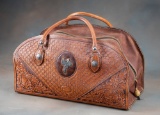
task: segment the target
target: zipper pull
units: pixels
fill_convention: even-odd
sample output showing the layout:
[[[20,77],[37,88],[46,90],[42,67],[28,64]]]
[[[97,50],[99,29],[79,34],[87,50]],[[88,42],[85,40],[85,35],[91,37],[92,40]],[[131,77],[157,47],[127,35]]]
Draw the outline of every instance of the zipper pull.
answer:
[[[135,92],[134,93],[138,100],[140,100],[140,91],[136,88]]]
[[[134,95],[138,98],[136,99],[140,100],[140,92],[137,87],[137,79],[135,79],[135,90]]]

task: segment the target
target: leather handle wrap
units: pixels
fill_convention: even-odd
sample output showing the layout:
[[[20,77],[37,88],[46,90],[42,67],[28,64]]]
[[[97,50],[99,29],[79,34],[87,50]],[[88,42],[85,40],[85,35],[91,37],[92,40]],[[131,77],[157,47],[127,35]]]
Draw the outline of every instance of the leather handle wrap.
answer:
[[[84,22],[88,27],[91,33],[92,39],[92,44],[93,42],[92,47],[92,49],[96,50],[94,48],[98,49],[97,48],[97,44],[96,35],[93,27],[91,23],[86,19],[82,17],[76,16],[71,16],[73,17],[68,17],[60,21],[59,21],[48,28],[43,34],[42,42],[45,43],[46,43],[47,39],[47,35],[53,30],[60,25],[71,20],[80,20]]]
[[[67,17],[74,16],[86,16],[94,18],[99,20],[103,22],[110,27],[113,27],[111,23],[106,19],[97,15],[91,13],[83,12],[76,12],[71,14]],[[69,22],[65,23],[68,24],[68,23]]]

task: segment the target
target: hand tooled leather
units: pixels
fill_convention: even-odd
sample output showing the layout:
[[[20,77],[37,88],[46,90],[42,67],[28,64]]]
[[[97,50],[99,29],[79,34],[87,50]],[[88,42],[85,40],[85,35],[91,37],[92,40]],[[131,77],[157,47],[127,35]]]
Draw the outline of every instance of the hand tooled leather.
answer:
[[[132,72],[131,68],[129,68],[128,63],[125,58],[118,50],[119,47],[114,47],[115,44],[110,42],[102,43],[102,41],[98,41],[98,48],[101,53],[101,59],[102,64],[100,69],[97,73],[93,73],[90,69],[88,65],[89,60],[92,53],[91,49],[92,43],[90,39],[86,39],[82,37],[73,37],[65,35],[52,33],[49,40],[47,49],[45,49],[43,64],[39,66],[35,64],[35,53],[38,47],[38,43],[42,36],[34,37],[24,42],[18,47],[14,53],[14,61],[15,83],[15,91],[22,93],[49,97],[63,99],[80,102],[99,105],[123,109],[128,109],[132,105],[136,98],[133,94],[134,88],[133,89],[134,81],[134,76]],[[64,51],[68,51],[72,53],[75,59],[76,63],[76,69],[74,73],[69,77],[63,77],[59,72],[57,68],[56,63],[58,58]],[[138,85],[141,91],[144,89],[140,86],[143,85],[143,71],[140,75],[139,71],[143,68],[141,67],[138,72],[139,84]]]
[[[16,84],[17,90],[21,91],[21,90],[25,92],[31,93],[35,93],[40,94],[38,93],[49,95],[47,94],[51,95],[55,95],[49,87],[48,87],[29,70],[27,71],[24,67],[24,63],[20,61],[22,60],[17,60],[16,73],[17,75],[16,80]]]
[[[126,85],[127,73],[126,68],[124,68],[111,77],[100,84],[94,88],[90,91],[78,98],[74,101],[78,101],[86,103],[96,104],[104,106],[112,107],[117,108],[126,108]],[[44,96],[49,96],[57,98],[58,96],[49,88],[45,85],[44,85],[43,81],[42,81],[32,74],[32,72],[28,72],[25,68],[24,69],[23,62],[18,61],[20,62],[17,62],[16,70],[17,72],[17,79],[16,77],[17,82],[17,86],[16,86],[18,91],[22,91],[22,93],[29,93],[37,95],[40,94],[44,94]]]
[[[90,103],[96,103],[111,107],[120,108],[125,108],[126,104],[126,87],[127,73],[126,68],[125,68],[121,70],[98,86],[91,91],[79,98],[79,100]]]
[[[103,64],[101,69],[106,68],[106,70],[105,71],[101,71],[96,74],[92,73],[88,67],[88,60],[90,56],[91,51],[82,49],[81,51],[81,48],[90,49],[87,47],[91,47],[91,44],[86,43],[77,41],[73,41],[68,43],[68,40],[63,40],[58,38],[56,39],[52,39],[50,40],[50,44],[48,48],[45,52],[45,57],[44,62],[41,66],[37,66],[34,62],[33,57],[34,57],[34,51],[36,51],[36,48],[37,40],[30,42],[27,43],[19,49],[18,54],[21,58],[26,64],[27,68],[29,68],[41,79],[45,81],[43,82],[47,84],[45,85],[50,85],[50,87],[54,90],[63,90],[61,89],[62,87],[60,86],[68,86],[71,88],[73,88],[71,92],[69,93],[73,94],[71,96],[75,98],[79,96],[76,95],[81,95],[80,92],[82,93],[82,94],[86,92],[89,87],[86,88],[80,87],[82,84],[90,85],[90,87],[94,87],[98,83],[108,78],[108,77],[124,67],[126,67],[125,66],[122,60],[122,57],[115,52],[111,49],[109,47],[103,46],[105,50],[106,54],[102,56],[103,60],[102,62]],[[66,82],[67,77],[65,80],[62,76],[61,76],[57,70],[55,63],[59,55],[66,50],[70,51],[74,55],[77,65],[77,69],[75,73],[70,79],[70,83]],[[77,86],[79,91],[76,91],[75,87],[71,87],[70,85],[74,85],[75,82]],[[116,63],[117,68],[113,71],[112,70],[112,69]],[[110,62],[104,60],[110,60],[111,58],[116,61],[112,61]],[[63,92],[56,92],[59,94],[63,96]],[[78,48],[79,50],[80,48],[79,53],[76,53]],[[68,44],[68,49],[65,45],[63,44]],[[82,82],[78,81],[77,83],[77,80],[83,80]],[[83,59],[83,57],[85,57],[88,59]],[[105,75],[107,77],[105,77],[101,75]],[[58,46],[54,44],[59,44]],[[26,53],[24,55],[24,52],[28,52]],[[30,46],[28,49],[28,45]],[[33,52],[29,52],[32,50]],[[97,75],[96,76],[96,77],[93,76]]]

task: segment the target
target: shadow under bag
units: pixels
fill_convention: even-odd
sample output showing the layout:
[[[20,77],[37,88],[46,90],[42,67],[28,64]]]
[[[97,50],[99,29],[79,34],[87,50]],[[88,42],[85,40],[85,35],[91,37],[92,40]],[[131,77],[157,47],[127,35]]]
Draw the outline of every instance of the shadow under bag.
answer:
[[[66,18],[54,24],[45,30],[39,35],[28,39],[19,45],[16,49],[13,56],[14,70],[14,85],[15,91],[21,93],[54,98],[73,101],[110,107],[122,109],[129,109],[136,99],[140,99],[139,97],[144,88],[144,60],[143,55],[141,51],[133,37],[126,32],[120,29],[114,28],[112,26],[107,20],[99,16],[90,13],[82,12],[77,12],[70,15]],[[80,16],[89,16],[97,19],[102,21],[110,27],[104,27],[93,25],[86,19]],[[86,24],[67,24],[71,20],[80,20]]]

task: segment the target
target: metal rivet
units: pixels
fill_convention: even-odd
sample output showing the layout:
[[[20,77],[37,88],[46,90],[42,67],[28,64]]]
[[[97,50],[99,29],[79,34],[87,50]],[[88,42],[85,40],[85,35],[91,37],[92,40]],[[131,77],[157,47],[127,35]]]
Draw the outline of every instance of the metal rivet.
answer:
[[[94,67],[98,66],[98,62],[94,60],[94,61],[91,62],[91,65]]]
[[[42,45],[43,43],[43,41],[40,41],[39,44]]]
[[[42,60],[42,55],[38,53],[37,55],[36,53],[36,59],[41,60]]]
[[[93,47],[94,52],[96,50],[98,49],[95,47]]]

